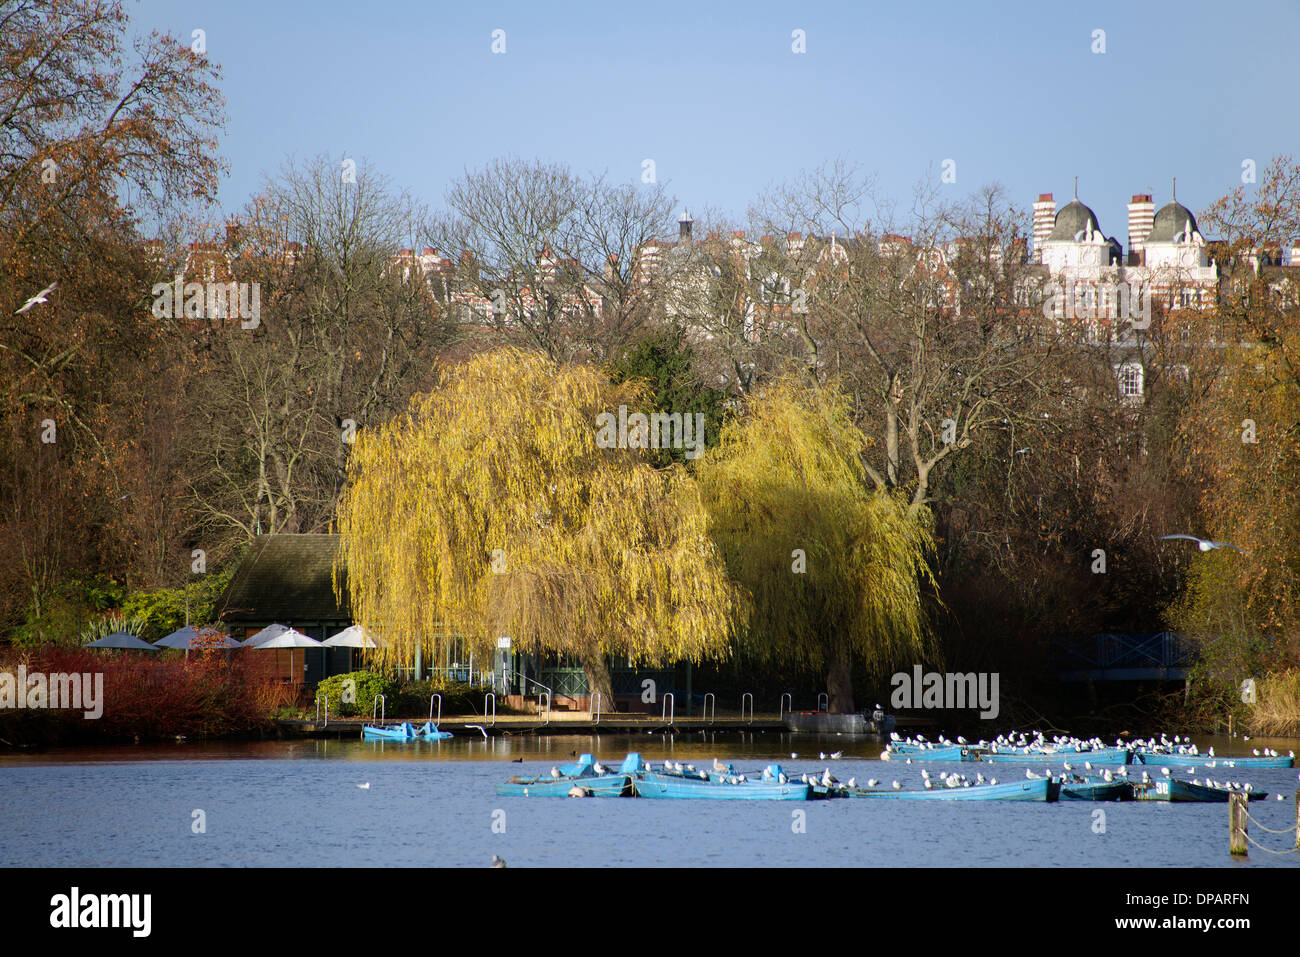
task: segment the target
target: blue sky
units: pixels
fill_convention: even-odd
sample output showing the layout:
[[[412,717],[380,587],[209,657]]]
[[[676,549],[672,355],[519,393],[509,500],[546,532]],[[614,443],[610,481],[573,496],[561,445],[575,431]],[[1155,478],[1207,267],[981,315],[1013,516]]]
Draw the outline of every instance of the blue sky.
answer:
[[[877,174],[883,191],[901,201],[948,157],[956,161],[957,182],[945,188],[967,194],[995,180],[1027,211],[1039,192],[1054,192],[1059,206],[1070,198],[1074,175],[1105,230],[1127,246],[1125,206],[1133,192],[1153,192],[1157,207],[1168,200],[1170,177],[1178,176],[1178,198],[1196,212],[1241,182],[1242,160],[1254,158],[1261,172],[1274,154],[1300,155],[1295,47],[1300,34],[1300,2],[1265,0],[1243,7],[1203,2],[1096,2],[1089,7],[1039,2],[807,3],[439,3],[408,0],[144,0],[128,5],[135,30],[161,29],[188,40],[196,27],[205,30],[209,56],[220,64],[229,117],[221,149],[232,169],[220,192],[223,209],[235,212],[288,155],[358,157],[436,207],[449,180],[502,154],[562,161],[581,171],[608,170],[612,178],[637,183],[646,157],[681,205],[714,207],[739,218],[767,184],[841,156]],[[492,55],[492,30],[506,30],[506,54]],[[794,29],[805,30],[807,53],[791,52]],[[1105,30],[1105,53],[1092,53],[1096,29]]]

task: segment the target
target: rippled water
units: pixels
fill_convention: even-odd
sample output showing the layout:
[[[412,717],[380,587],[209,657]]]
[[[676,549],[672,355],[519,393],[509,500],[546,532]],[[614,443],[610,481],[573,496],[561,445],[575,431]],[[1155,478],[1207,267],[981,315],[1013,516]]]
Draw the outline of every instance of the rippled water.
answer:
[[[0,758],[0,866],[461,866],[482,867],[497,853],[512,866],[986,866],[1300,866],[1300,855],[1273,856],[1253,848],[1246,863],[1229,859],[1227,805],[1065,802],[1053,804],[844,800],[813,802],[682,801],[531,799],[497,797],[492,786],[513,775],[543,773],[582,750],[615,764],[631,749],[651,760],[707,761],[716,755],[747,771],[776,759],[793,774],[830,767],[839,780],[877,778],[919,788],[922,765],[875,761],[882,745],[865,738],[768,734],[700,736],[511,737],[404,744],[336,740],[199,744],[67,750]],[[1251,814],[1265,826],[1280,830],[1294,824],[1297,769],[1232,772],[1235,779],[1286,797],[1250,803]],[[1296,741],[1225,742],[1206,739],[1221,754],[1254,746],[1295,749]],[[1022,765],[965,766],[1008,781],[1025,777]],[[1251,829],[1251,837],[1271,848],[1288,848],[1295,838]],[[206,833],[193,834],[194,810],[205,812]],[[819,760],[817,752],[843,749],[841,761]],[[1105,833],[1095,833],[1097,809],[1105,812]]]

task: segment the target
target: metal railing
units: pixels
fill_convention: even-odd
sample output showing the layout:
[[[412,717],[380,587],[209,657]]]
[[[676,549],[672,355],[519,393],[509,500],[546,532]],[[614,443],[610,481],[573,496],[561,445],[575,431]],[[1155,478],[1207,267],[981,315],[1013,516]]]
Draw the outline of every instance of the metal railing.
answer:
[[[817,706],[818,713],[823,713],[829,711],[829,695],[825,692],[818,693]]]
[[[745,702],[747,698],[749,702],[749,723],[752,724],[754,719],[754,703],[753,694],[749,692],[745,692],[742,696],[741,711],[740,717],[743,719],[745,715]]]
[[[491,702],[491,711],[490,713],[492,726],[495,726],[496,716],[496,696],[494,692],[485,693],[484,714],[486,718],[489,714],[488,709],[489,698]]]
[[[441,693],[434,693],[431,695],[430,710],[430,720],[434,721],[433,698],[438,699],[437,716],[437,721],[434,723],[440,723],[441,719],[442,697]]]
[[[385,711],[386,709],[386,697],[382,694],[377,694],[372,705],[372,721],[378,715],[381,725],[386,717]]]
[[[706,693],[704,697],[703,710],[703,716],[711,725],[716,719],[716,696],[712,693]],[[712,712],[712,718],[710,718],[710,709],[709,707],[711,700],[713,705]]]
[[[789,701],[788,711],[793,712],[793,703],[792,694],[787,692],[781,695],[779,707],[779,720],[783,720],[784,715],[787,709],[786,702]]]
[[[316,700],[317,710],[316,718],[319,722],[321,715],[321,703],[324,702],[324,712],[325,718],[323,727],[328,727],[328,695],[319,695]]]
[[[591,701],[593,720],[593,724],[599,724],[600,718],[600,710],[602,702],[602,695],[598,692],[591,695]]]
[[[539,692],[539,717],[542,717],[542,698],[545,697],[546,701],[545,709],[544,724],[549,724],[550,713],[551,709],[551,700],[549,692]]]
[[[669,692],[662,695],[662,711],[661,716],[667,725],[673,725],[675,714],[675,699],[673,693]]]

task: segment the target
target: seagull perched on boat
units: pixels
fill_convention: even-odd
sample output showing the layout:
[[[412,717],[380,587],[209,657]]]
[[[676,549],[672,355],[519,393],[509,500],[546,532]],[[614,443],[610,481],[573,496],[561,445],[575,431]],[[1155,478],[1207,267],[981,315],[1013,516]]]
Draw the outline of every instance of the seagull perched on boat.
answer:
[[[824,771],[821,781],[822,787],[830,787],[833,783],[837,783],[835,778],[832,777],[827,767]]]
[[[49,294],[57,287],[57,280],[35,295],[29,298],[24,305],[15,311],[14,315],[19,315],[33,308],[37,305],[47,303]]]
[[[1162,767],[1161,769],[1163,776],[1168,777],[1170,776],[1170,769],[1167,767]]]
[[[597,775],[602,775],[607,773],[605,768],[600,762],[596,762],[593,767],[593,769]]]
[[[551,776],[556,779],[561,778],[561,773],[557,766],[553,766],[550,771]]]
[[[1230,548],[1244,555],[1247,554],[1236,546],[1226,542],[1216,542],[1203,539],[1191,535],[1183,534],[1174,534],[1172,535],[1161,536],[1161,540],[1182,539],[1190,540],[1196,542],[1199,550],[1203,552],[1207,552],[1214,549],[1223,548]]]
[[[780,784],[784,784],[788,783],[788,779],[786,775],[782,772],[778,774],[778,781]]]

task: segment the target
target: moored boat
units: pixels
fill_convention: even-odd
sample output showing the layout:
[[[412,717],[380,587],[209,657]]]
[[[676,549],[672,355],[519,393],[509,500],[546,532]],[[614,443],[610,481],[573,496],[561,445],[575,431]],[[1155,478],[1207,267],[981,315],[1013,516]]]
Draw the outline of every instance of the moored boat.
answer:
[[[980,760],[982,749],[973,747],[956,745],[930,748],[898,747],[892,745],[881,754],[880,759],[888,761],[941,762],[964,762]]]
[[[1060,800],[1113,801],[1126,801],[1134,798],[1132,786],[1127,780],[1106,781],[1101,779],[1089,779],[1084,781],[1062,782],[1060,790]]]
[[[979,760],[986,763],[1011,763],[1040,762],[1069,763],[1081,766],[1086,762],[1095,765],[1124,765],[1130,763],[1132,752],[1125,748],[1103,748],[1091,750],[1076,750],[1072,749],[1050,750],[1035,749],[990,751],[980,756]]]
[[[1205,754],[1174,753],[1138,750],[1134,756],[1134,762],[1154,766],[1185,767],[1212,767],[1246,769],[1263,769],[1292,768],[1295,760],[1290,756],[1216,756]]]
[[[453,736],[451,732],[441,731],[431,722],[427,722],[421,727],[417,728],[408,721],[395,725],[373,726],[363,726],[363,740],[392,740],[397,741],[436,740],[449,738]]]
[[[637,796],[654,799],[805,800],[813,798],[813,788],[804,782],[781,780],[784,775],[778,765],[769,765],[756,780],[741,780],[733,773],[721,772],[710,775],[706,771],[693,774],[672,771],[655,771],[642,768],[635,773],[633,783]]]
[[[1061,785],[1058,781],[1048,778],[1040,778],[1013,782],[955,787],[938,786],[920,790],[893,790],[852,788],[843,790],[848,797],[911,800],[994,800],[1040,802],[1053,802],[1059,799]]]
[[[1267,797],[1267,792],[1251,792],[1203,785],[1171,778],[1147,782],[1130,782],[1136,800],[1144,801],[1215,803],[1227,803],[1232,793],[1245,794],[1248,800],[1258,800]]]
[[[496,794],[504,796],[540,797],[565,797],[581,792],[581,796],[602,797],[631,796],[633,792],[631,771],[641,767],[640,754],[629,755],[617,772],[600,774],[595,769],[595,763],[591,754],[583,754],[576,764],[556,768],[560,775],[541,775],[534,777],[517,776],[502,784],[496,785]]]

